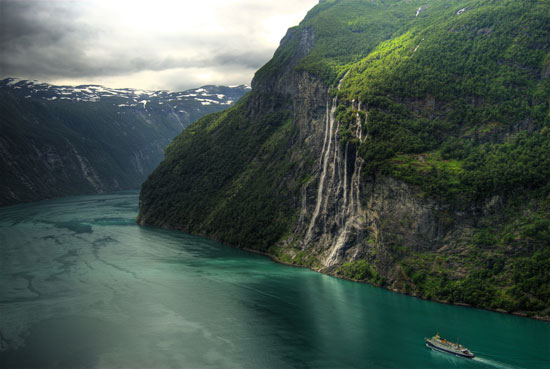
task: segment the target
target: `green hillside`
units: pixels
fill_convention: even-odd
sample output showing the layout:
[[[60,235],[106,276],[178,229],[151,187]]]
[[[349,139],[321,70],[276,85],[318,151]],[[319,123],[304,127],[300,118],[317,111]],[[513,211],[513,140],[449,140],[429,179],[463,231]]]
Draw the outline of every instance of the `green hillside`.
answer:
[[[299,26],[290,29],[271,61],[256,73],[251,93],[230,110],[205,117],[173,140],[165,159],[142,187],[139,223],[174,228],[214,238],[232,245],[266,252],[283,261],[351,279],[360,280],[422,297],[548,318],[550,314],[550,56],[550,1],[447,1],[430,0],[390,1],[326,0],[313,8]]]

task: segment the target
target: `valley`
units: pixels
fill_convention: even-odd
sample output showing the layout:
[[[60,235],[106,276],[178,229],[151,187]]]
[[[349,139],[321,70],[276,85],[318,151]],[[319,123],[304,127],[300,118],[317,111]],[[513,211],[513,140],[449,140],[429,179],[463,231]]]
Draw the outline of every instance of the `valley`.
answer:
[[[0,139],[0,169],[3,174],[0,183],[0,205],[5,205],[39,200],[47,198],[86,193],[103,193],[126,189],[137,189],[163,158],[164,150],[173,138],[194,121],[204,115],[227,108],[250,89],[246,86],[209,86],[181,92],[153,91],[130,89],[113,89],[95,85],[71,86],[57,86],[31,81],[10,78],[0,81],[0,107],[2,135]]]

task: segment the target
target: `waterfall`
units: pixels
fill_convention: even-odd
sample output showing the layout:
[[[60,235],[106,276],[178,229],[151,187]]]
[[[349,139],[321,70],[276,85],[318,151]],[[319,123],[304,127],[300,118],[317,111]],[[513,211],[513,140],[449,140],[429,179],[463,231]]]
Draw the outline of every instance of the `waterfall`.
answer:
[[[333,127],[335,119],[334,114],[335,116],[337,97],[333,99],[332,105],[329,113],[328,103],[327,106],[327,112],[325,122],[325,136],[321,158],[322,162],[322,168],[317,193],[317,199],[316,206],[309,225],[306,235],[306,244],[311,240],[312,231],[317,219],[319,215],[324,196],[324,187],[331,149],[333,138]]]
[[[357,147],[355,151],[355,158],[353,168],[353,173],[349,185],[349,191],[347,179],[348,166],[347,162],[348,158],[349,142],[346,143],[345,156],[344,181],[343,185],[344,189],[343,202],[342,206],[336,211],[336,219],[339,226],[337,234],[334,241],[329,246],[329,252],[328,256],[325,260],[325,265],[329,266],[333,265],[337,262],[340,255],[345,249],[348,242],[354,234],[352,230],[360,230],[362,225],[363,213],[360,201],[360,179],[363,160],[359,157]],[[355,135],[361,142],[361,123],[359,110],[356,117],[356,128]]]
[[[348,164],[348,160],[349,142],[347,142],[345,148],[344,169],[343,167],[344,173],[344,181],[343,186],[344,190],[343,201],[343,209],[347,208],[348,203],[347,190],[348,185],[347,187],[348,179],[347,181]],[[344,218],[342,218],[340,223],[338,224],[342,227],[344,226],[343,219]]]
[[[337,97],[333,97],[330,105],[327,101],[324,123],[324,138],[319,163],[319,171],[315,202],[315,206],[308,221],[307,191],[302,192],[302,209],[300,215],[300,229],[305,230],[303,246],[320,245],[325,251],[324,266],[330,266],[336,264],[347,248],[352,245],[354,239],[358,239],[364,226],[363,221],[363,212],[360,195],[361,170],[363,162],[359,155],[357,146],[350,155],[353,145],[349,141],[344,145],[340,145],[339,128],[339,123],[336,119]],[[363,141],[361,125],[361,117],[358,110],[356,117],[356,126],[353,132],[359,143]],[[361,109],[360,103],[357,109]]]
[[[314,209],[310,204],[308,211],[307,196],[308,191],[305,187],[302,193],[302,206],[297,234],[305,235],[302,243],[303,247],[314,247],[320,250],[324,256],[323,264],[327,267],[338,263],[346,250],[355,243],[360,241],[361,230],[365,227],[364,222],[364,214],[360,199],[360,190],[361,170],[363,162],[358,153],[358,146],[353,150],[353,143],[348,142],[341,146],[339,134],[339,123],[336,118],[336,112],[338,103],[337,96],[327,101],[324,120],[324,138],[318,165],[319,170]],[[355,127],[352,131],[359,142],[363,142],[360,111],[361,104],[357,103],[358,110],[355,121]],[[308,221],[308,212],[311,216]]]

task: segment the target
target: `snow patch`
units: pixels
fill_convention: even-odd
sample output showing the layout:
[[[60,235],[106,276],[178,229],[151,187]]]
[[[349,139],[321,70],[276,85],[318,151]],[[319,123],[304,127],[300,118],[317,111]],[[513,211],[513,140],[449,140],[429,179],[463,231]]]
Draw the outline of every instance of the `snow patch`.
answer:
[[[93,91],[91,89],[87,88],[74,88],[74,91],[77,92],[86,92],[90,94],[93,94]]]
[[[18,83],[22,81],[21,79],[17,78],[9,78],[7,83],[6,84],[7,86],[11,86]]]
[[[204,102],[208,102],[209,104],[207,105],[213,104],[211,103],[218,104],[221,102],[215,100],[207,99],[197,98],[196,101],[198,101],[202,103]],[[203,105],[205,105],[204,103]]]
[[[134,92],[132,93],[139,96],[144,95],[148,95],[149,93],[148,91],[142,90],[137,90],[131,89],[131,92]]]
[[[212,92],[209,87],[203,87],[196,89],[177,92],[172,92],[164,90],[159,90],[155,91],[127,88],[109,88],[98,85],[56,86],[36,81],[22,80],[18,78],[5,78],[4,86],[9,86],[13,89],[28,89],[26,98],[30,98],[37,95],[44,100],[66,100],[90,102],[96,102],[107,98],[120,97],[127,103],[117,105],[121,107],[137,106],[142,105],[147,110],[147,103],[156,103],[163,105],[171,106],[174,102],[178,104],[182,101],[195,101],[204,105],[210,105],[214,104],[223,105],[231,105],[234,101],[229,99],[226,94]],[[241,88],[250,89],[249,85],[234,85],[230,88]],[[42,96],[47,91],[49,96]],[[113,102],[114,107],[118,102]],[[174,105],[174,110],[178,107]]]

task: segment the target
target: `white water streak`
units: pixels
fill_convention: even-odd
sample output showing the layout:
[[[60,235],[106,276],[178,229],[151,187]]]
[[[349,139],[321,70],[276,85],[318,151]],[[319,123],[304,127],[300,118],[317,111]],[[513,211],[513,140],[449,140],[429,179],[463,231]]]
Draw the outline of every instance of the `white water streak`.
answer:
[[[350,184],[350,189],[348,193],[347,174],[347,160],[349,140],[346,144],[344,178],[344,203],[337,215],[337,221],[341,226],[335,243],[331,248],[330,253],[325,262],[325,265],[329,266],[333,265],[337,262],[339,254],[346,244],[353,228],[360,228],[362,214],[362,210],[360,202],[360,179],[361,169],[363,161],[358,155],[358,151],[356,147],[355,156],[354,169]],[[361,137],[361,121],[359,111],[356,117],[356,123],[357,127],[355,133],[355,137]]]
[[[306,232],[305,239],[306,244],[312,241],[315,226],[322,223],[324,232],[322,236],[328,243],[330,253],[325,261],[325,265],[330,266],[337,262],[339,256],[350,238],[358,232],[352,231],[361,229],[362,211],[360,200],[360,183],[361,169],[363,161],[358,155],[358,147],[355,148],[355,154],[353,170],[349,179],[348,170],[350,142],[346,142],[343,154],[340,149],[338,131],[339,124],[336,120],[337,97],[333,97],[332,106],[326,108],[325,131],[324,140],[319,164],[320,168],[319,181],[317,189],[316,204]],[[356,114],[356,124],[355,135],[361,143],[363,141],[360,113]],[[336,225],[336,234],[331,234],[334,225]],[[339,89],[342,83],[343,78],[338,85]],[[331,211],[329,215],[329,206]]]
[[[312,230],[318,217],[321,208],[323,197],[326,174],[332,138],[332,134],[333,114],[332,115],[333,108],[331,107],[330,111],[327,103],[325,125],[325,136],[323,145],[323,149],[321,157],[322,163],[322,167],[317,194],[317,200],[315,209],[309,225],[308,230],[306,234],[306,242],[309,242],[311,239]],[[335,103],[333,100],[333,104]]]
[[[477,356],[472,359],[472,360],[495,368],[510,369],[514,369],[514,367],[504,363],[497,361]]]
[[[330,151],[332,143],[333,133],[333,128],[335,120],[335,114],[337,106],[337,96],[335,96],[332,101],[330,112],[327,103],[325,126],[325,136],[321,158],[323,164],[322,165],[321,175],[318,186],[316,206],[308,227],[306,234],[305,241],[308,244],[311,240],[313,227],[314,227],[320,214],[321,207],[325,198],[324,193],[325,183]],[[337,90],[340,90],[342,82],[349,72],[348,70],[343,78],[338,82]],[[337,156],[337,149],[335,146],[335,157]],[[328,135],[328,145],[327,142],[327,133]],[[326,213],[326,204],[324,210]],[[337,146],[337,142],[333,143]],[[334,179],[334,172],[332,177]],[[334,137],[338,137],[335,134]],[[333,166],[333,172],[335,167]]]
[[[344,169],[344,193],[343,200],[344,198],[343,208],[346,209],[347,207],[348,202],[347,191],[347,185],[348,181],[347,177],[348,165],[347,167],[348,160],[348,156],[349,140],[346,144],[345,150]],[[342,217],[341,227],[345,226],[344,225]]]

